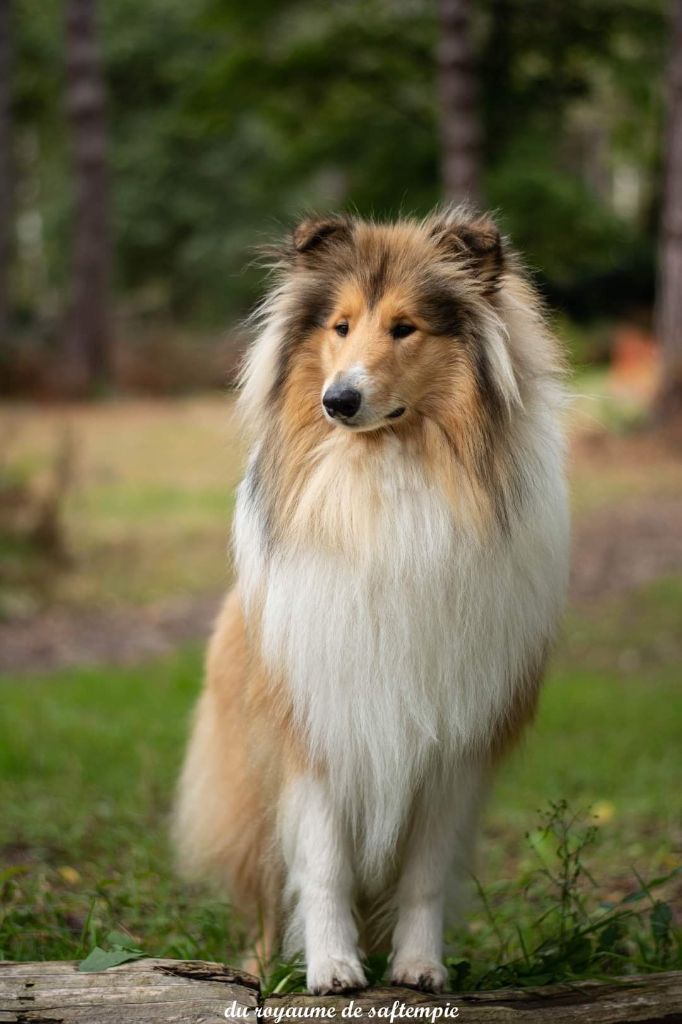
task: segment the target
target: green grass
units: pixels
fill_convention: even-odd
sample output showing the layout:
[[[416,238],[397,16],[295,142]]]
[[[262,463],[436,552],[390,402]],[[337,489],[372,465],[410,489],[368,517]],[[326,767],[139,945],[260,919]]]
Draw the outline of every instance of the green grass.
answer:
[[[200,684],[201,654],[187,649],[171,659],[131,669],[92,668],[39,677],[3,678],[0,732],[0,833],[1,875],[0,958],[39,959],[80,957],[112,929],[126,932],[150,954],[221,959],[239,942],[239,927],[218,895],[181,885],[173,874],[167,834],[167,818],[191,708]],[[571,614],[538,719],[523,749],[502,767],[485,823],[479,873],[493,913],[501,917],[495,928],[479,903],[475,903],[468,930],[457,942],[475,961],[472,979],[498,957],[499,929],[532,928],[536,907],[525,891],[537,865],[537,848],[527,844],[524,833],[536,829],[538,808],[565,798],[578,810],[595,807],[599,816],[597,843],[583,854],[596,883],[592,897],[618,902],[638,888],[634,870],[647,877],[668,874],[679,863],[682,813],[681,767],[682,701],[679,679],[681,581],[666,581],[600,609]],[[666,897],[676,895],[673,881],[661,890]]]
[[[227,916],[221,902],[180,886],[173,875],[166,832],[169,805],[189,712],[200,678],[201,659],[197,651],[186,651],[172,659],[124,672],[99,668],[3,683],[3,717],[0,744],[0,802],[5,810],[1,832],[7,869],[4,880],[4,915],[0,956],[22,959],[79,957],[117,921],[122,929],[144,938],[145,945],[162,955],[224,957],[228,933]]]
[[[7,577],[4,596],[0,589],[0,612],[19,606],[25,611],[46,603],[74,608],[134,604],[221,590],[229,580],[228,542],[235,487],[241,473],[242,450],[231,395],[168,401],[127,400],[76,407],[0,407],[0,429],[8,435],[3,470],[7,478],[28,481],[37,495],[48,490],[55,456],[66,433],[72,440],[74,470],[61,509],[65,545],[71,559],[63,571],[23,559]]]
[[[679,624],[682,605],[682,581],[666,580],[605,606],[569,615],[549,686],[545,693],[540,716],[525,746],[513,758],[511,775],[502,772],[497,788],[495,806],[501,815],[505,807],[515,808],[562,797],[579,804],[613,803],[613,813],[624,821],[651,815],[672,825],[682,820],[682,787],[671,786],[682,763],[679,744],[682,726],[682,695],[679,666],[681,647]]]

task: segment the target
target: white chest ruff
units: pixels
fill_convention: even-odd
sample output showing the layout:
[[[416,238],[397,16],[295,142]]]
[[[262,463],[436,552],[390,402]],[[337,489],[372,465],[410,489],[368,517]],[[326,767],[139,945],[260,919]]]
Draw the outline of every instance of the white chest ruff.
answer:
[[[565,546],[566,522],[562,485],[533,502],[524,521],[512,524],[511,533],[487,548],[457,529],[444,498],[413,466],[403,466],[397,456],[389,463],[376,510],[373,545],[355,558],[338,550],[278,550],[266,559],[262,554],[257,511],[240,498],[235,532],[241,582],[246,598],[257,592],[262,603],[262,652],[267,665],[283,671],[292,695],[296,716],[315,756],[327,766],[333,792],[362,836],[363,855],[369,866],[394,844],[417,787],[428,780],[428,772],[487,744],[492,728],[511,701],[528,665],[551,637],[562,602],[566,569]]]

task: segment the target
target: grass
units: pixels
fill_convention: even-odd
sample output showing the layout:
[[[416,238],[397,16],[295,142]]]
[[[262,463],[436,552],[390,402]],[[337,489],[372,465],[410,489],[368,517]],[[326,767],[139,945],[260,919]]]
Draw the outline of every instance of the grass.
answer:
[[[599,897],[599,884],[588,867],[587,859],[598,840],[598,816],[587,817],[570,811],[567,801],[549,802],[548,809],[539,816],[539,826],[525,836],[537,862],[512,882],[505,879],[485,888],[478,882],[477,889],[483,910],[482,928],[465,930],[452,937],[459,942],[459,955],[448,958],[452,988],[490,989],[505,986],[533,986],[612,974],[638,973],[682,966],[682,930],[675,926],[673,910],[664,893],[665,886],[680,878],[680,866],[655,879],[645,880],[633,869],[637,887],[618,899]]]
[[[1,875],[0,959],[80,958],[113,929],[128,935],[149,954],[222,960],[240,941],[240,926],[216,893],[181,885],[173,875],[167,836],[168,811],[191,707],[199,687],[201,652],[189,648],[171,659],[131,669],[92,668],[43,676],[2,679],[3,713],[0,729],[0,847],[6,867]],[[580,852],[595,885],[580,877],[597,909],[605,901],[616,905],[641,887],[636,877],[666,876],[678,866],[682,815],[679,738],[682,728],[678,626],[682,600],[682,582],[664,581],[590,614],[573,612],[543,700],[539,719],[524,748],[502,769],[486,822],[480,877],[488,908],[476,901],[467,930],[457,937],[452,976],[463,984],[501,984],[509,976],[490,972],[532,953],[541,918],[553,901],[533,881],[538,864],[537,809],[565,798],[578,810],[596,810],[597,841]],[[622,940],[609,961],[620,969],[639,962],[635,939]],[[654,904],[680,893],[674,878],[653,893]],[[619,668],[624,624],[633,658]],[[283,986],[296,984],[297,974],[282,968],[276,977]],[[605,970],[605,957],[585,969]],[[532,979],[543,973],[536,964],[527,974]],[[529,846],[524,836],[528,831],[536,840]],[[575,957],[565,969],[576,972]]]
[[[5,863],[1,956],[17,959],[76,958],[105,935],[114,922],[163,956],[224,958],[229,919],[220,903],[182,888],[173,877],[166,831],[168,809],[188,716],[200,674],[200,653],[188,650],[171,659],[128,671],[93,669],[3,683],[4,711],[0,749],[1,803],[8,811],[2,823]]]
[[[60,437],[69,430],[74,442],[75,470],[63,511],[67,546],[71,559],[70,571],[38,577],[27,575],[23,591],[14,580],[12,592],[4,597],[9,609],[29,610],[43,603],[80,607],[141,603],[222,589],[230,576],[226,552],[235,488],[241,471],[242,453],[235,421],[233,399],[227,395],[160,402],[129,400],[76,407],[4,407],[0,428],[9,439],[8,461],[14,473],[38,480],[48,471]]]

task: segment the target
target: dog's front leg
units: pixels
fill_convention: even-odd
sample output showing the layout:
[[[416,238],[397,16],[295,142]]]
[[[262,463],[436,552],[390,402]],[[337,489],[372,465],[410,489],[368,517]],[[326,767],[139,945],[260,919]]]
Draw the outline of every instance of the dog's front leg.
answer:
[[[423,794],[416,811],[407,844],[397,890],[397,920],[393,935],[391,961],[391,980],[393,984],[437,992],[443,989],[447,980],[447,971],[442,961],[444,917],[447,883],[451,879],[459,889],[470,868],[479,808],[485,786],[484,774],[475,766],[470,766],[455,779],[438,787],[436,791]]]
[[[358,953],[358,934],[352,911],[352,894],[353,882],[348,838],[339,814],[331,801],[325,780],[309,774],[299,777],[287,787],[284,800],[282,825],[285,856],[288,872],[288,894],[295,903],[292,934],[287,946],[303,944],[307,966],[307,986],[312,993],[319,994],[362,988],[367,984]]]

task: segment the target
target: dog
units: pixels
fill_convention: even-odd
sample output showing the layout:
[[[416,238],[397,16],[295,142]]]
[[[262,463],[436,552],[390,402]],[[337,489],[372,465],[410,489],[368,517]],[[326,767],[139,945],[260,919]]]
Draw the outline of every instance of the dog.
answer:
[[[274,253],[274,286],[255,315],[256,337],[244,364],[239,403],[252,448],[234,519],[237,584],[225,601],[208,652],[206,677],[180,782],[174,830],[183,869],[195,877],[216,877],[260,934],[259,957],[305,952],[308,990],[321,994],[365,987],[363,953],[389,947],[391,983],[439,992],[447,982],[442,950],[445,915],[456,905],[469,870],[479,813],[493,770],[533,717],[546,661],[562,611],[567,577],[569,527],[561,424],[566,395],[562,355],[520,261],[489,217],[460,207],[438,210],[427,219],[377,224],[352,216],[308,217]]]

